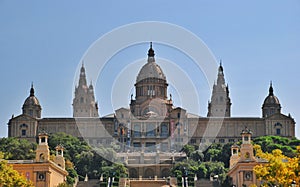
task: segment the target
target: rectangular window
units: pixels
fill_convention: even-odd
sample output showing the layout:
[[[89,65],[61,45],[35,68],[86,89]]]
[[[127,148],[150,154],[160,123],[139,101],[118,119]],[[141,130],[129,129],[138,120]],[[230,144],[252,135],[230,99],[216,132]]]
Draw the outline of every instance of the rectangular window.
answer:
[[[26,130],[24,128],[21,132],[22,136],[26,136]]]
[[[194,138],[192,138],[190,142],[192,144],[196,144],[196,139]]]
[[[168,143],[165,143],[165,142],[161,144],[161,151],[163,151],[167,152],[169,150],[168,145]]]
[[[225,139],[219,139],[219,143],[225,143]]]
[[[280,135],[281,133],[281,129],[276,129],[276,135]]]
[[[233,139],[229,139],[229,142],[235,142],[235,140]]]

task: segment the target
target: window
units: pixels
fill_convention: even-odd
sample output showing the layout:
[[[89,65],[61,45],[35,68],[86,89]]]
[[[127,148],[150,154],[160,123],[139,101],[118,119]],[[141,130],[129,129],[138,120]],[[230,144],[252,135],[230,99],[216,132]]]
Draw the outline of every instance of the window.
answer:
[[[190,142],[192,144],[196,144],[196,139],[194,138],[192,138]]]
[[[163,142],[162,144],[161,142],[161,149],[162,151],[166,151],[166,153],[169,148],[168,147],[168,143]]]
[[[276,129],[276,135],[280,135],[281,133],[281,129]]]
[[[140,125],[136,125],[138,124],[134,125],[134,135],[133,133],[134,137],[140,137],[141,135],[140,129]]]
[[[147,95],[150,96],[154,96],[155,94],[155,86],[153,85],[148,85],[147,88]]]
[[[155,152],[156,150],[155,142],[146,142],[146,151],[149,152]]]
[[[162,124],[161,127],[161,136],[163,137],[167,137],[168,135],[168,128],[167,124]]]
[[[141,143],[137,142],[134,142],[133,145],[133,151],[141,151]]]
[[[21,134],[22,136],[26,136],[26,130],[24,129],[22,129]]]
[[[38,172],[37,176],[37,180],[40,181],[45,181],[46,180],[46,176],[45,172]]]
[[[154,137],[155,135],[155,125],[153,124],[147,124],[146,129],[147,133],[146,131],[146,136],[149,137]]]
[[[219,143],[225,143],[225,139],[219,139]]]
[[[235,140],[233,139],[229,139],[229,142],[235,142]]]

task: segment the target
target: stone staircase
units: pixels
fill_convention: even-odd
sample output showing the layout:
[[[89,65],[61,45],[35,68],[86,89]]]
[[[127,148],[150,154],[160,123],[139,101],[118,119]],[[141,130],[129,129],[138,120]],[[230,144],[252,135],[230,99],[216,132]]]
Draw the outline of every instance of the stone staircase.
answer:
[[[91,179],[87,181],[79,181],[76,186],[77,187],[99,187],[100,185],[100,181],[96,179],[92,180],[94,179]]]

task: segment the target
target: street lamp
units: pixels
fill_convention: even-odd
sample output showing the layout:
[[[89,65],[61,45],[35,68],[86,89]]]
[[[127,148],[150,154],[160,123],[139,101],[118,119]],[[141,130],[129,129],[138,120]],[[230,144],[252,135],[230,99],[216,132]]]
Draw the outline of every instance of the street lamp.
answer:
[[[183,168],[183,181],[184,187],[188,187],[188,179],[187,181],[188,176],[188,172],[186,168],[184,166]]]
[[[292,187],[296,187],[296,181],[294,179],[291,184]]]
[[[108,187],[112,187],[113,181],[114,183],[114,178],[115,172],[112,172],[110,176],[109,175],[108,183]]]

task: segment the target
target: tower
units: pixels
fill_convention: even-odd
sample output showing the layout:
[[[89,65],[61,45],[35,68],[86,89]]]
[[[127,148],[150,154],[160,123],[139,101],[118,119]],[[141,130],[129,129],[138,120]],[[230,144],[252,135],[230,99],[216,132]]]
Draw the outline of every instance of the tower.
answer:
[[[233,144],[231,147],[231,151],[230,164],[230,169],[234,167],[234,165],[238,162],[239,158],[239,146],[237,144]]]
[[[55,163],[63,169],[65,169],[65,160],[63,156],[64,147],[61,145],[57,145],[55,149],[56,149],[56,156],[54,160]]]
[[[44,132],[43,132],[38,135],[39,140],[38,145],[36,151],[36,162],[48,162],[50,158],[50,152],[48,144],[48,134]]]
[[[217,83],[213,85],[213,89],[212,93],[211,100],[208,104],[208,112],[207,116],[210,117],[230,117],[231,115],[231,101],[229,95],[229,91],[228,84],[226,87],[225,82],[225,81],[223,69],[221,62],[220,65],[218,69],[218,72]]]
[[[41,111],[42,109],[38,99],[35,97],[35,93],[34,89],[33,84],[31,86],[30,93],[29,97],[27,97],[23,105],[22,109],[22,113],[30,116],[34,118],[41,118]]]
[[[269,91],[269,95],[266,97],[262,106],[262,117],[265,118],[274,114],[282,113],[281,112],[281,106],[278,98],[274,95],[273,91],[272,82],[270,84]]]
[[[240,160],[243,161],[248,161],[255,160],[254,154],[253,147],[251,143],[251,141],[252,131],[246,127],[241,133],[242,138],[242,142],[240,150],[241,156]]]
[[[88,86],[87,84],[86,77],[86,75],[84,66],[83,63],[80,72],[79,85],[75,88],[75,96],[73,100],[73,117],[99,117],[98,112],[98,105],[96,101],[95,103],[94,89],[92,83]]]
[[[150,47],[148,51],[148,57],[147,62],[141,69],[138,74],[136,81],[135,88],[136,94],[135,100],[131,98],[130,108],[132,113],[136,116],[143,116],[149,114],[153,115],[164,116],[168,113],[168,109],[170,109],[172,105],[172,101],[167,99],[167,90],[168,84],[166,80],[166,77],[163,72],[161,68],[155,61],[155,55],[154,51],[152,47],[152,41]]]

